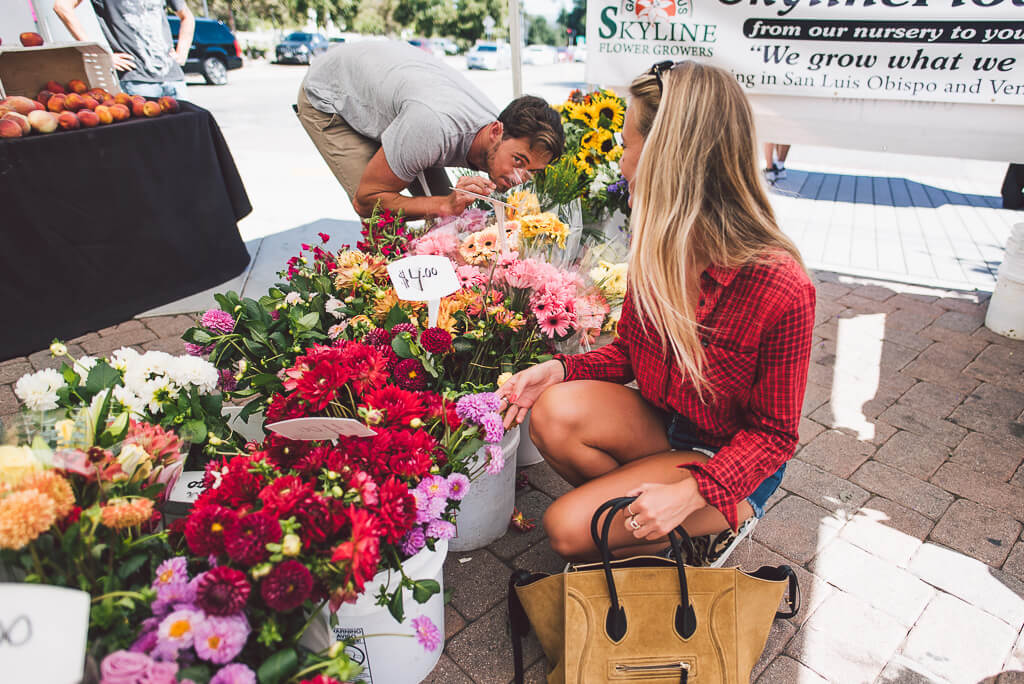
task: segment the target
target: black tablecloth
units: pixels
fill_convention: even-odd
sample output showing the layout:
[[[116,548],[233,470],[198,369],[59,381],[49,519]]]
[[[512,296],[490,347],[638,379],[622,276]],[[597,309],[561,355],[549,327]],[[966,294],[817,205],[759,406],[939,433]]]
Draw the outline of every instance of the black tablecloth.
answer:
[[[225,140],[210,112],[183,102],[181,112],[152,119],[136,119],[105,126],[0,141],[0,360],[45,348],[55,336],[66,339],[127,320],[138,313],[206,289],[242,273],[250,258],[235,224],[252,209]]]

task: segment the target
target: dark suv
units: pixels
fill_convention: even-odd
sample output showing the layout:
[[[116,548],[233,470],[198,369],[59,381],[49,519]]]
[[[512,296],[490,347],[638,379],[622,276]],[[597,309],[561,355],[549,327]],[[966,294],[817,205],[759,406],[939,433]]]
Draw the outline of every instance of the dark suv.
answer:
[[[310,64],[315,57],[327,51],[330,45],[326,37],[318,33],[300,32],[293,32],[285,37],[275,48],[276,63],[290,63]]]
[[[208,83],[214,85],[223,85],[227,83],[229,70],[241,68],[243,64],[241,48],[228,27],[220,21],[197,17],[193,42],[189,52],[187,61],[183,68],[186,73],[201,73]],[[169,15],[168,19],[173,39],[177,41],[180,24],[179,17]]]

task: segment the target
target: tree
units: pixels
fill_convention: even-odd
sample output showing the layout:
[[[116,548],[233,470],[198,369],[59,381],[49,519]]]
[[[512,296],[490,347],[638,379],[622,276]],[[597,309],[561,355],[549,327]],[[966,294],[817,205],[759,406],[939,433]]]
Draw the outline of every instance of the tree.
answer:
[[[558,40],[558,36],[554,28],[549,25],[544,17],[540,16],[528,17],[529,27],[527,31],[527,44],[555,45]]]
[[[562,28],[562,31],[571,30],[571,34],[566,34],[572,38],[567,42],[573,43],[576,36],[585,36],[586,30],[586,0],[574,0],[573,6],[572,10],[567,11],[563,8],[560,13],[557,22]]]
[[[404,26],[410,26],[419,35],[427,37],[439,35],[447,28],[457,22],[459,15],[453,0],[402,0],[396,9],[394,15],[395,21]]]
[[[496,22],[494,37],[506,38],[508,34],[507,11],[507,0],[459,0],[457,12],[452,20],[445,23],[440,31],[444,35],[450,35],[471,44],[478,40],[485,35],[483,21],[486,16],[491,16]]]

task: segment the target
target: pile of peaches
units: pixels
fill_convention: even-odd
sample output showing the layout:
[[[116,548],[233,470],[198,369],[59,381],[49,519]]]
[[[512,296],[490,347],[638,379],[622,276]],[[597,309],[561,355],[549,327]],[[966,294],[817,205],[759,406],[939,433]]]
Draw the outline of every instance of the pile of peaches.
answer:
[[[125,120],[131,117],[154,117],[178,111],[179,105],[173,97],[165,96],[153,101],[141,96],[133,96],[123,93],[112,95],[102,88],[89,89],[83,81],[75,79],[64,85],[54,81],[48,82],[35,99],[21,96],[11,96],[0,101],[0,138],[17,138],[34,133],[50,133],[58,129],[67,130],[93,127]]]

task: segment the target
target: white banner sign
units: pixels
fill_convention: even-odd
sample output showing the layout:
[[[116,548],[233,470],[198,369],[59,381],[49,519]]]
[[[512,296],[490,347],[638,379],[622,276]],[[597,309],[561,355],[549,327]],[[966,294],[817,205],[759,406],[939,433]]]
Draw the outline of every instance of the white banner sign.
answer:
[[[587,48],[586,81],[597,84],[624,86],[659,61],[693,59],[729,69],[748,92],[823,97],[933,101],[1024,105],[1024,0],[589,0],[587,4]]]
[[[87,592],[61,587],[19,583],[0,583],[0,664],[2,668],[1,682],[44,682],[58,684],[74,684],[82,680],[91,597]]]
[[[324,417],[304,417],[281,421],[269,424],[268,429],[289,439],[304,441],[322,441],[333,440],[343,436],[364,437],[374,436],[376,432],[357,420],[346,418]]]

